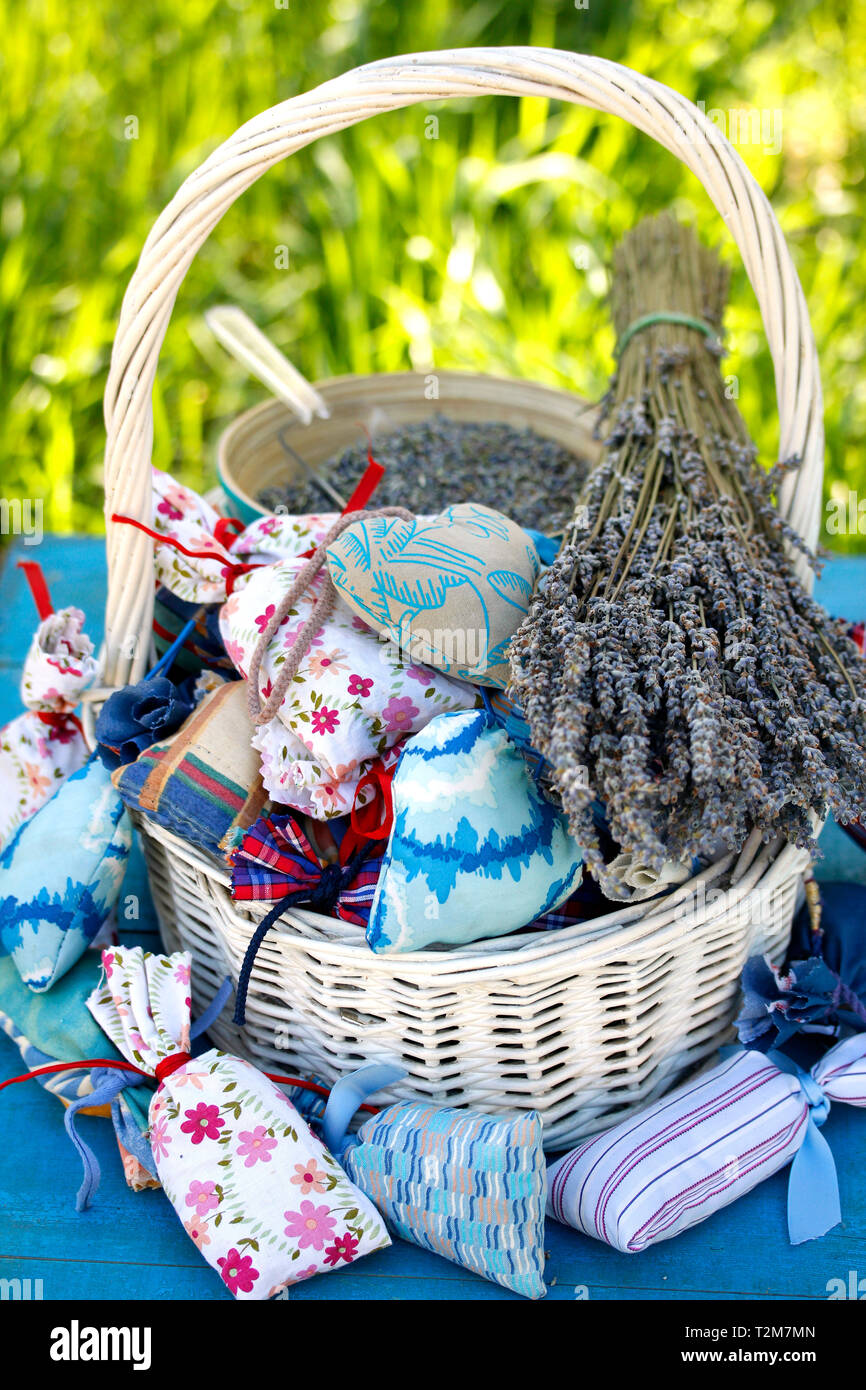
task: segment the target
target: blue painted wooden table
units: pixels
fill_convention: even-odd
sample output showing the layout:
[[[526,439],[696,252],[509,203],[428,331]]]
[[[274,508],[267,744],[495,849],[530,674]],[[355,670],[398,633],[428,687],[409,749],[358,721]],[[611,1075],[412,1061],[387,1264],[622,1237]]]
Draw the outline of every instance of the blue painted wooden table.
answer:
[[[231,1297],[197,1253],[161,1192],[131,1193],[124,1183],[111,1125],[102,1119],[83,1117],[80,1130],[101,1161],[103,1178],[92,1209],[77,1216],[73,1202],[80,1178],[77,1159],[63,1131],[61,1104],[36,1083],[25,1083],[0,1094],[0,1279],[41,1279],[45,1299],[227,1299]],[[638,1256],[625,1256],[550,1221],[546,1229],[548,1300],[603,1299],[827,1299],[829,1281],[866,1277],[866,1114],[838,1105],[823,1129],[837,1159],[844,1223],[820,1241],[792,1248],[786,1234],[786,1174],[780,1174],[701,1226]],[[22,655],[35,623],[31,602],[15,560],[39,558],[57,605],[75,602],[87,612],[91,636],[100,640],[105,567],[100,541],[48,537],[41,547],[12,546],[5,557],[0,625],[0,725],[19,711],[17,684]],[[335,1275],[317,1278],[290,1291],[292,1300],[506,1300],[513,1296],[409,1245],[401,1243]],[[817,595],[834,612],[855,619],[866,616],[866,561],[839,559],[829,564]],[[819,877],[866,880],[866,858],[833,825],[825,831]],[[22,1071],[19,1054],[8,1040],[0,1037],[0,1080]],[[140,858],[133,860],[126,891],[146,895]],[[137,923],[136,939],[158,945],[152,913]]]

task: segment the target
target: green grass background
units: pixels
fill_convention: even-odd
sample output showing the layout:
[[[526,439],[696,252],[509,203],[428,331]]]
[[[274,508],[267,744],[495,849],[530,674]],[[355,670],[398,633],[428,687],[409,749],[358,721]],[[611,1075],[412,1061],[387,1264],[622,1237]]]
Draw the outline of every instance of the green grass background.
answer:
[[[866,2],[856,0],[592,0],[581,10],[569,0],[423,0],[423,4],[353,0],[153,0],[132,6],[125,0],[5,0],[0,60],[0,458],[3,496],[44,497],[46,530],[91,531],[101,529],[102,394],[120,299],[151,223],[187,173],[251,115],[350,67],[388,54],[463,45],[515,43],[550,45],[611,57],[673,86],[708,108],[755,110],[782,122],[780,152],[769,141],[739,144],[740,152],[769,196],[790,242],[812,315],[826,384],[827,489],[839,498],[860,485],[866,408],[863,227],[866,151]],[[376,119],[305,150],[261,180],[227,214],[187,275],[163,351],[155,394],[155,461],[200,487],[214,481],[214,441],[229,419],[263,395],[208,337],[200,318],[209,303],[240,303],[311,379],[336,373],[436,366],[523,375],[598,397],[612,368],[607,266],[616,240],[644,214],[672,205],[735,262],[735,249],[698,183],[670,156],[615,118],[539,100],[488,99],[424,106]],[[741,407],[766,458],[773,456],[776,426],[772,370],[752,292],[739,267],[734,276],[728,326]],[[832,537],[835,547],[858,548],[866,537]],[[436,114],[440,138],[425,139],[425,121]],[[279,247],[288,247],[288,269],[278,269]]]

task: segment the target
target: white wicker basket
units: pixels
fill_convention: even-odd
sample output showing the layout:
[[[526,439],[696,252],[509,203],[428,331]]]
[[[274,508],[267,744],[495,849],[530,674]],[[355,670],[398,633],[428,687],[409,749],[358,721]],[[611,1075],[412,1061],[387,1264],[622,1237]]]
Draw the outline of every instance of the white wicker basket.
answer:
[[[392,1093],[499,1111],[535,1108],[544,1116],[547,1147],[560,1148],[659,1093],[686,1067],[713,1052],[731,1021],[742,963],[757,950],[782,955],[807,856],[787,846],[760,847],[753,839],[735,863],[728,859],[654,905],[635,906],[560,932],[525,934],[451,950],[384,958],[372,956],[357,928],[297,910],[270,932],[256,959],[242,1035],[224,1018],[210,1030],[218,1043],[257,1060],[331,1080],[356,1064],[373,1058],[400,1062],[409,1075]],[[106,394],[106,510],[150,520],[151,392],[161,345],[178,287],[197,250],[228,207],[267,168],[316,139],[386,110],[468,94],[537,95],[576,102],[624,117],[682,159],[703,183],[740,249],[762,313],[775,367],[780,427],[779,456],[800,455],[802,466],[786,483],[782,510],[811,543],[818,537],[823,447],[821,396],[816,351],[801,287],[770,205],[727,140],[689,101],[661,85],[608,61],[547,49],[502,48],[424,54],[373,63],[270,110],[245,125],[188,178],[153,228],[123,302]],[[149,823],[141,823],[151,880],[166,944],[194,952],[196,1003],[203,1003],[228,971],[235,979],[260,912],[234,906],[223,869]],[[147,663],[153,596],[151,547],[147,539],[107,520],[108,582],[105,682],[115,687],[140,677]]]

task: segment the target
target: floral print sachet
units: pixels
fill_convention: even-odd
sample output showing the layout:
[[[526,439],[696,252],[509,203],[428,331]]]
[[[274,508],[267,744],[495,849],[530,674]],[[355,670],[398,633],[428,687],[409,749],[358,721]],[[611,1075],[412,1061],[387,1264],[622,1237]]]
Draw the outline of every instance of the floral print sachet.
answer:
[[[338,514],[263,516],[238,533],[205,498],[174,480],[168,473],[152,469],[152,528],[160,537],[155,543],[155,568],[158,581],[180,600],[208,605],[224,602],[234,583],[241,585],[245,580],[238,567],[267,565],[278,559],[302,555],[322,542]]]
[[[26,710],[0,730],[0,850],[9,841],[15,830],[37,812],[70,774],[82,767],[87,757],[87,745],[78,722],[70,716],[80,701],[83,690],[94,680],[98,670],[92,642],[83,631],[84,615],[78,608],[68,607],[46,616],[37,628],[22,670],[21,693]]]
[[[204,498],[178,483],[168,473],[152,468],[153,505],[153,530],[166,539],[155,543],[154,563],[157,580],[180,599],[201,604],[219,603],[225,599],[227,578],[233,562],[227,548],[231,537],[218,541],[216,534],[220,520],[219,514]]]
[[[276,717],[256,731],[252,742],[262,756],[262,778],[270,795],[277,801],[322,820],[350,813],[358,783],[374,762],[400,740],[424,727],[436,714],[473,708],[479,698],[474,686],[404,657],[395,645],[382,641],[338,598],[333,613],[315,635]],[[227,653],[245,678],[256,646],[282,594],[291,586],[303,561],[286,559],[252,573],[221,609],[221,630]],[[309,616],[319,592],[321,575],[292,609],[270,643],[260,673],[261,695],[266,700],[283,662]]]
[[[335,512],[330,513],[294,515],[285,514],[265,516],[249,524],[231,545],[232,555],[240,562],[255,564],[268,564],[280,559],[299,558],[319,546],[325,539],[340,515]]]
[[[188,1054],[190,1031],[190,954],[154,955],[137,948],[117,948],[103,952],[105,982],[87,1000],[91,1013],[127,1060],[161,1079],[150,1105],[150,1141],[161,1184],[191,1239],[236,1299],[267,1299],[316,1274],[337,1269],[391,1243],[374,1205],[353,1185],[286,1096],[250,1063],[213,1049],[193,1060]]]

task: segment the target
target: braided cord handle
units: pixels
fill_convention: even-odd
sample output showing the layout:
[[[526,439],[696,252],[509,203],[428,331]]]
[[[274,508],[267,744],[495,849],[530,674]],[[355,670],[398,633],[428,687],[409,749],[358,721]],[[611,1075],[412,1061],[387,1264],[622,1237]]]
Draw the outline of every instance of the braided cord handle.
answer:
[[[738,245],[761,312],[774,365],[779,417],[779,458],[800,457],[801,467],[785,479],[781,499],[782,512],[811,545],[819,531],[824,442],[819,364],[803,292],[778,222],[763,192],[724,135],[693,103],[662,84],[608,60],[546,48],[507,47],[452,50],[386,59],[356,69],[262,113],[244,125],[189,176],[153,226],[123,300],[104,401],[107,435],[105,470],[108,589],[104,683],[115,686],[140,678],[145,668],[153,606],[152,547],[146,536],[110,522],[115,511],[149,523],[151,500],[150,468],[153,431],[151,395],[159,354],[177,292],[198,249],[236,198],[270,167],[306,145],[380,113],[445,98],[487,95],[538,96],[575,103],[622,117],[673,153],[699,178]]]

